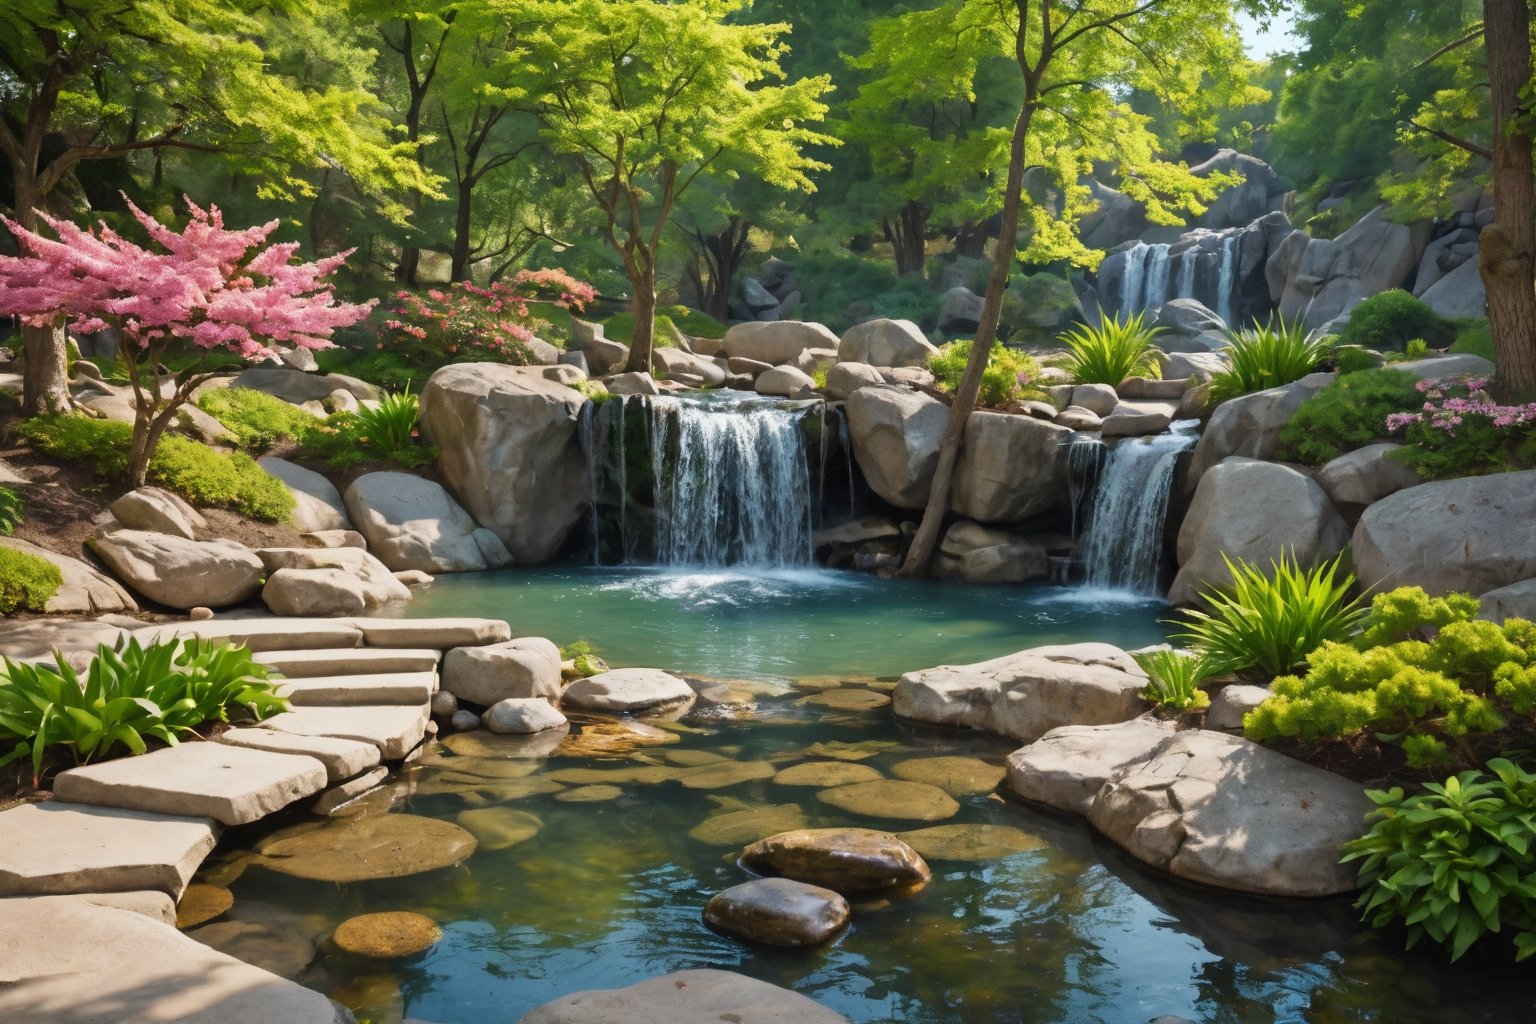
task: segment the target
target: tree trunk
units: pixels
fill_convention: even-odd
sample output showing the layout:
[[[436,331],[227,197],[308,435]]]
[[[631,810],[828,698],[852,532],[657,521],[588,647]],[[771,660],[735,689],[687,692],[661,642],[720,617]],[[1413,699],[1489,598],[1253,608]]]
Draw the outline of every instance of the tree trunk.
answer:
[[[1484,283],[1497,364],[1496,390],[1501,399],[1512,400],[1536,394],[1536,167],[1533,163],[1533,136],[1527,124],[1532,112],[1521,107],[1521,93],[1533,78],[1528,0],[1484,0],[1484,27],[1493,130],[1493,192],[1496,219],[1480,235],[1480,271]]]
[[[654,265],[649,259],[642,259],[634,264],[630,274],[632,293],[632,305],[635,321],[628,360],[625,367],[626,372],[649,372],[651,368],[654,334],[654,319],[656,304]]]
[[[883,217],[881,224],[884,235],[893,247],[898,276],[904,276],[910,273],[921,273],[924,269],[926,250],[927,211],[915,201],[909,200],[894,220]]]
[[[21,414],[26,417],[67,412],[75,408],[68,384],[67,339],[62,320],[53,325],[41,327],[23,326],[21,332],[24,358]],[[13,171],[16,175],[13,215],[17,223],[27,230],[36,231],[40,224],[36,189],[25,168],[19,168],[13,160]]]
[[[450,280],[456,282],[468,280],[471,251],[472,206],[474,181],[467,179],[459,182],[451,258]]]
[[[716,319],[724,321],[729,319],[731,286],[743,260],[747,247],[749,224],[739,216],[732,216],[721,230],[708,235],[694,228],[684,233],[693,257],[684,271],[701,309]]]
[[[987,221],[984,220],[976,223],[965,225],[958,229],[952,239],[955,253],[960,256],[979,258],[985,255],[985,245],[987,237]]]
[[[974,409],[999,324],[1002,301],[1017,252],[1009,240],[1016,238],[1025,166],[1025,147],[1036,102],[1035,86],[1031,80],[1013,130],[1007,186],[1002,214],[1002,222],[980,321],[966,369],[953,401],[924,515],[899,572],[903,577],[925,574],[946,515],[966,423]]]

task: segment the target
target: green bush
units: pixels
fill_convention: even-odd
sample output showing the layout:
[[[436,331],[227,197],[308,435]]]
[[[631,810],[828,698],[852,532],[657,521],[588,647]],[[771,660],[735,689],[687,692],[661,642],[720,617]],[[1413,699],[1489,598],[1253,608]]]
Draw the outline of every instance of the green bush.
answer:
[[[415,444],[415,433],[419,417],[419,399],[408,390],[399,393],[385,395],[375,407],[361,407],[355,415],[363,433],[387,458]]]
[[[1330,641],[1342,641],[1354,633],[1365,614],[1358,601],[1347,596],[1355,578],[1350,574],[1337,578],[1342,556],[1308,570],[1301,567],[1293,555],[1281,555],[1267,573],[1254,564],[1239,560],[1222,557],[1234,581],[1229,587],[1214,588],[1199,595],[1211,610],[1196,609],[1185,611],[1184,632],[1174,637],[1204,659],[1213,676],[1257,669],[1273,677],[1305,664],[1313,653]]]
[[[632,344],[637,317],[631,312],[625,311],[616,314],[603,322],[604,334],[608,339],[628,346]],[[653,348],[677,348],[677,338],[682,332],[670,316],[658,311],[654,317],[653,340]]]
[[[0,486],[0,536],[9,536],[13,534],[16,527],[24,521],[26,502],[22,494],[11,487]]]
[[[1038,378],[1041,372],[1039,364],[1033,357],[995,341],[984,375],[977,403],[986,408],[999,408],[1024,395],[1038,393],[1038,389],[1030,388],[1030,382]],[[958,389],[972,350],[972,340],[962,339],[945,344],[929,359],[928,368],[935,376],[938,387],[952,394]]]
[[[412,469],[429,465],[436,460],[437,449],[420,443],[414,436],[413,429],[419,414],[419,404],[416,396],[407,394],[387,397],[377,411],[364,409],[357,413],[337,413],[311,428],[304,436],[300,453],[306,458],[323,461],[335,469],[343,469],[371,459],[387,460]]]
[[[684,305],[674,305],[661,310],[682,333],[690,337],[713,339],[723,338],[727,330],[727,325],[717,320],[708,314]]]
[[[1387,437],[1386,421],[1389,415],[1417,408],[1423,404],[1423,396],[1416,388],[1417,378],[1407,372],[1388,369],[1371,369],[1342,375],[1303,403],[1279,434],[1278,458],[1319,466],[1341,455]]]
[[[1536,403],[1501,405],[1489,390],[1491,381],[1468,374],[1454,377],[1420,382],[1417,386],[1422,401],[1416,410],[1391,414],[1386,423],[1389,433],[1401,432],[1408,445],[1395,455],[1426,479],[1444,479],[1509,471],[1528,467],[1536,461]]]
[[[294,498],[283,483],[265,472],[250,457],[240,453],[226,454],[179,435],[167,434],[161,441],[149,465],[149,478],[200,507],[226,507],[258,520],[276,522],[284,520],[294,508]],[[57,458],[87,464],[100,476],[117,479],[126,473],[133,426],[123,423],[77,416],[47,416],[21,422],[17,433]]]
[[[1099,327],[1084,325],[1060,337],[1072,353],[1072,361],[1067,367],[1076,384],[1098,383],[1116,387],[1129,377],[1158,378],[1160,374],[1154,342],[1161,329],[1149,326],[1146,322],[1145,313],[1124,317],[1104,316]]]
[[[1475,354],[1496,363],[1490,323],[1487,319],[1458,318],[1452,321],[1457,329],[1457,337],[1448,350],[1455,353]]]
[[[145,753],[147,737],[175,746],[181,736],[210,721],[228,721],[231,710],[240,710],[257,720],[289,709],[287,700],[278,696],[267,669],[253,661],[249,651],[228,645],[176,639],[143,647],[130,637],[114,646],[100,645],[84,679],[59,655],[55,667],[14,662],[5,658],[0,677],[0,739],[14,741],[9,752],[0,756],[0,766],[30,755],[36,785],[45,751],[54,746],[68,747],[76,763],[83,764],[123,746],[134,754]]]
[[[299,440],[315,422],[315,417],[290,403],[257,390],[230,387],[214,389],[203,393],[197,400],[198,407],[218,419],[236,438],[242,447],[264,451],[281,442]]]
[[[11,614],[18,611],[44,612],[47,604],[62,584],[62,576],[58,567],[48,560],[39,556],[5,547],[0,547],[0,614]]]
[[[1367,298],[1351,310],[1348,320],[1339,335],[1340,344],[1360,345],[1382,351],[1403,350],[1411,339],[1427,340],[1442,345],[1452,340],[1456,331],[1453,324],[1440,316],[1426,303],[1402,289],[1392,289]]]
[[[1348,739],[1365,734],[1402,747],[1411,767],[1422,768],[1450,763],[1473,764],[1479,760],[1478,736],[1500,732],[1514,723],[1528,730],[1536,720],[1536,624],[1514,618],[1501,625],[1475,619],[1480,602],[1466,595],[1432,598],[1415,586],[1376,596],[1359,638],[1354,643],[1328,642],[1312,653],[1306,675],[1276,678],[1272,697],[1244,719],[1249,738],[1263,740],[1285,737],[1308,741]]]
[[[1335,339],[1325,338],[1309,341],[1303,324],[1299,320],[1290,324],[1280,320],[1273,326],[1256,325],[1252,328],[1230,334],[1232,344],[1226,351],[1230,363],[1229,368],[1214,375],[1210,384],[1210,398],[1216,403],[1291,383],[1313,372],[1330,354]]]
[[[1171,650],[1161,650],[1152,652],[1134,654],[1133,658],[1148,676],[1149,684],[1139,693],[1142,698],[1159,706],[1178,712],[1209,706],[1210,697],[1200,686],[1211,675],[1210,666],[1204,657]]]
[[[1501,757],[1488,761],[1489,774],[1473,769],[1439,783],[1426,784],[1424,792],[1406,797],[1402,788],[1366,793],[1379,806],[1367,818],[1372,824],[1365,836],[1346,844],[1344,862],[1360,861],[1358,878],[1364,890],[1356,904],[1373,928],[1399,922],[1406,926],[1409,949],[1426,936],[1449,951],[1454,962],[1488,933],[1512,934],[1517,961],[1536,955],[1536,776]]]
[[[344,373],[388,390],[421,389],[433,369],[413,366],[400,354],[390,351],[372,351],[339,346],[330,349],[320,350],[314,353],[321,373]]]

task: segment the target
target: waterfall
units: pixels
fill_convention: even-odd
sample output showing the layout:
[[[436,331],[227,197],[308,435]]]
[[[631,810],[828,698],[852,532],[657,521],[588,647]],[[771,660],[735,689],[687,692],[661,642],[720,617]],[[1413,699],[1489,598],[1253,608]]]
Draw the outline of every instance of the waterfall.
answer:
[[[1085,567],[1087,585],[1156,595],[1163,550],[1163,534],[1169,494],[1179,455],[1196,442],[1192,420],[1174,424],[1174,432],[1153,437],[1122,441],[1112,449],[1103,465],[1087,531],[1079,547]]]
[[[811,542],[826,484],[824,465],[828,449],[842,440],[843,432],[823,402],[788,402],[736,393],[618,397],[589,405],[582,433],[590,475],[594,561],[647,562],[677,567],[739,565],[778,567],[810,564]]]
[[[1066,460],[1069,494],[1071,536],[1076,539],[1088,521],[1093,499],[1101,476],[1108,448],[1098,436],[1093,434],[1074,434],[1067,443]]]
[[[1217,301],[1216,310],[1228,327],[1236,327],[1235,319],[1236,315],[1235,307],[1234,280],[1236,271],[1238,234],[1234,232],[1227,235],[1222,239],[1220,254],[1220,267],[1216,295]]]
[[[1217,313],[1232,327],[1237,314],[1236,275],[1241,232],[1234,231],[1218,236],[1210,231],[1184,236],[1182,250],[1173,255],[1169,244],[1139,242],[1123,252],[1124,268],[1117,313],[1122,316],[1134,315],[1145,310],[1154,310],[1174,298],[1195,298]]]

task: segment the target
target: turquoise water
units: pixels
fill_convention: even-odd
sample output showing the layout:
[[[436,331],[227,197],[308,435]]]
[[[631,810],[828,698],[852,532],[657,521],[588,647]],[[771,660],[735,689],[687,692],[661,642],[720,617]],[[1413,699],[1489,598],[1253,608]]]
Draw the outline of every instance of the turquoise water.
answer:
[[[853,927],[822,949],[794,951],[751,946],[709,930],[699,916],[710,895],[747,878],[735,860],[749,838],[790,827],[852,825],[904,832],[931,824],[838,809],[811,789],[775,781],[772,773],[802,762],[852,758],[888,778],[904,778],[927,758],[956,757],[997,774],[1014,743],[981,734],[898,724],[886,707],[838,711],[841,694],[876,704],[891,686],[871,679],[933,664],[977,660],[1045,642],[1104,640],[1130,647],[1161,638],[1160,606],[1050,590],[964,588],[808,572],[757,578],[624,570],[551,569],[442,580],[411,605],[410,615],[477,614],[509,618],[519,632],[592,641],[615,666],[647,664],[736,681],[734,704],[701,700],[661,744],[601,756],[566,744],[542,760],[518,760],[520,742],[469,734],[402,773],[354,815],[323,826],[344,831],[372,815],[401,813],[463,823],[479,811],[514,815],[535,833],[503,849],[485,843],[461,865],[397,878],[340,885],[281,875],[251,855],[272,825],[236,832],[203,876],[234,891],[233,915],[318,939],[317,958],[299,978],[359,1009],[360,1020],[392,1024],[407,1016],[448,1024],[507,1024],[537,1004],[580,989],[615,987],[687,967],[725,967],[800,991],[865,1024],[1136,1024],[1169,1013],[1212,1024],[1509,1024],[1536,1019],[1528,972],[1491,953],[1450,969],[1431,949],[1402,953],[1400,936],[1363,929],[1347,901],[1288,902],[1235,898],[1166,879],[1131,861],[1076,819],[1000,798],[984,783],[953,791],[960,810],[940,825],[986,826],[1005,846],[978,858],[930,849],[933,883],[914,898],[856,901]],[[439,921],[444,935],[436,947],[404,961],[367,961],[335,951],[323,936],[353,914],[413,910]],[[714,789],[689,774],[701,763],[743,772]]]

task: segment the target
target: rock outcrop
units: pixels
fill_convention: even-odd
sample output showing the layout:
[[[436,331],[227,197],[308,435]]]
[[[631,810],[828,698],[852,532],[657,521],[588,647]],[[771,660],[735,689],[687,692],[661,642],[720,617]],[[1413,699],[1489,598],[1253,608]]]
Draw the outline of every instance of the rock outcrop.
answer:
[[[870,486],[881,498],[901,508],[920,509],[926,505],[949,412],[948,407],[936,399],[895,385],[861,387],[848,399],[847,410],[850,438],[856,459]]]
[[[496,534],[479,526],[437,482],[404,472],[379,472],[361,475],[348,487],[344,500],[357,531],[364,536],[372,553],[393,571],[417,570],[434,574],[481,571],[510,565],[512,558]]]
[[[229,540],[195,541],[167,534],[130,530],[115,530],[95,536],[88,543],[94,553],[130,588],[152,601],[171,608],[186,609],[201,606],[215,608],[238,604],[255,597],[262,585],[263,567],[259,556],[244,546]]]
[[[1332,373],[1315,373],[1290,384],[1247,395],[1222,403],[1212,414],[1194,451],[1188,473],[1189,485],[1194,486],[1205,472],[1227,457],[1235,455],[1258,459],[1271,459],[1279,448],[1279,433],[1304,402],[1334,380]]]
[[[928,360],[939,351],[926,337],[917,325],[908,320],[876,319],[852,326],[844,334],[837,348],[839,362],[860,363],[883,367],[911,366],[926,367]]]
[[[1071,429],[1026,416],[979,411],[968,417],[961,452],[957,465],[951,507],[957,514],[983,522],[1016,522],[1049,510],[1063,498],[1067,483],[1063,443],[1072,433]],[[939,422],[940,437],[948,416]],[[926,487],[921,497],[927,499]]]

